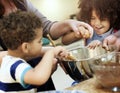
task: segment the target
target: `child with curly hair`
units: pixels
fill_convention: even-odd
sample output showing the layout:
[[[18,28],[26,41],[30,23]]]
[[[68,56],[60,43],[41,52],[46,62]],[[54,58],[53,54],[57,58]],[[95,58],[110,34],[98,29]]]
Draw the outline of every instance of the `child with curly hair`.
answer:
[[[120,25],[119,12],[118,13],[119,9],[119,0],[80,0],[79,6],[80,10],[77,16],[78,20],[83,21],[88,23],[92,26],[94,30],[93,34],[91,38],[85,38],[85,45],[86,45],[90,48],[94,48],[100,45],[101,45],[102,42],[104,38],[105,38],[111,34],[112,34],[119,30],[120,29]],[[63,42],[63,44],[69,44],[75,41],[79,40],[84,37],[82,36],[84,32],[81,32],[81,35],[77,37],[74,34],[73,36],[74,32],[71,33],[70,32],[68,36],[68,34],[63,36],[62,40]]]
[[[8,49],[7,56],[6,54],[3,58],[2,56],[2,61],[0,64],[0,93],[25,93],[35,93],[38,85],[42,85],[47,82],[51,75],[55,70],[57,65],[57,61],[56,57],[59,56],[63,57],[67,56],[67,53],[63,47],[59,46],[54,48],[48,49],[43,49],[42,46],[42,24],[40,18],[39,18],[34,14],[31,12],[26,12],[19,11],[12,13],[7,16],[4,16],[0,21],[0,36]],[[27,62],[29,60],[39,56],[43,56],[41,61],[34,68],[30,66]]]

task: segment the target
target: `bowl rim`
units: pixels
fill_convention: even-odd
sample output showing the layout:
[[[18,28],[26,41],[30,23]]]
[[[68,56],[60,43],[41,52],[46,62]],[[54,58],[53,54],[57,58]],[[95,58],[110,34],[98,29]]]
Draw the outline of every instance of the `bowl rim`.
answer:
[[[115,65],[112,66],[110,65],[111,66],[107,65],[108,66],[104,65],[94,64],[90,65],[93,67],[94,66],[96,68],[100,68],[98,67],[103,68],[120,68],[120,65],[113,66]],[[118,54],[120,54],[120,52],[113,51],[113,52],[106,53],[102,55],[97,56],[96,58],[93,58],[93,60],[100,58],[106,55],[110,55],[115,54],[113,55]],[[113,63],[113,62],[112,61],[112,63]],[[120,63],[119,62],[119,64],[120,64]]]
[[[96,58],[95,59],[99,58],[106,55],[113,54],[120,54],[120,52],[114,51],[110,52],[108,52],[104,54],[96,56],[95,55]]]

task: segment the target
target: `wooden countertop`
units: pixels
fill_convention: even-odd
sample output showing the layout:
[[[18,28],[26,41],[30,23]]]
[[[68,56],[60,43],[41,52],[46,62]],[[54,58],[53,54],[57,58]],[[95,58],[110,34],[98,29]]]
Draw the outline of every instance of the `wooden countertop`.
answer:
[[[82,90],[86,92],[87,93],[120,93],[120,92],[112,92],[109,90],[103,88],[99,85],[98,84],[95,79],[96,78],[93,78],[83,81],[76,85],[65,89],[68,90]]]

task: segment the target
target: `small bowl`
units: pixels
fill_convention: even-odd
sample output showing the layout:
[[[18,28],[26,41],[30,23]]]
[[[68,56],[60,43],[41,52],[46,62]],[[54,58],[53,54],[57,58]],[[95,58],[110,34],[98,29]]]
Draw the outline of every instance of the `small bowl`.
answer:
[[[96,80],[98,83],[99,84],[104,87],[104,88],[109,89],[113,91],[117,91],[120,90],[120,52],[110,52],[112,53],[107,53],[103,55],[97,57],[93,59],[93,61],[89,63],[92,70],[93,74],[96,79]]]

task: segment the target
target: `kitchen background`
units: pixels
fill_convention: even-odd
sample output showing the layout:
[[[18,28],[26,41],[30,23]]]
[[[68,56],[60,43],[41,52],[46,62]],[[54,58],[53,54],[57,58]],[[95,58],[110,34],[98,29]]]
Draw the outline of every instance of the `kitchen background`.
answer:
[[[80,0],[30,0],[37,9],[41,12],[43,13],[41,14],[43,14],[51,20],[54,21],[59,20],[57,21],[62,20],[68,19],[70,15],[75,14],[78,10],[78,1]]]
[[[78,4],[79,0],[31,0],[31,1],[36,8],[44,15],[50,20],[53,21],[61,21],[67,19],[69,19],[71,15],[76,14],[78,11]],[[57,90],[63,89],[71,86],[71,84],[75,81],[69,77],[61,68],[59,65],[57,70],[52,76],[53,81]],[[57,43],[61,43],[60,40],[61,42],[60,38],[59,40],[57,40],[55,41],[56,45]]]

